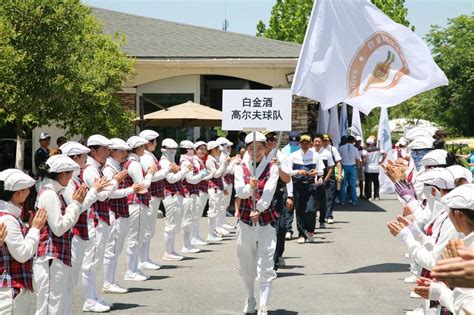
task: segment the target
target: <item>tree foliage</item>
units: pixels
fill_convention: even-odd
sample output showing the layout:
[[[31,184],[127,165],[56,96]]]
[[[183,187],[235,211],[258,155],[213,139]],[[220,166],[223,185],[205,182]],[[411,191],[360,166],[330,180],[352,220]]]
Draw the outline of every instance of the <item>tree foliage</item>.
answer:
[[[125,39],[118,35],[111,36],[103,34],[101,25],[93,15],[91,9],[81,4],[79,0],[2,0],[0,7],[0,81],[0,122],[10,122],[16,126],[18,134],[38,126],[55,124],[68,130],[68,135],[81,134],[86,136],[97,132],[111,136],[124,133],[130,129],[131,115],[124,112],[114,93],[121,90],[122,84],[133,72],[133,61],[120,49]]]
[[[311,13],[314,0],[277,0],[277,3],[273,6],[268,26],[261,20],[257,24],[257,36],[286,41],[299,43],[303,43],[305,34]],[[408,12],[404,4],[405,0],[372,0],[373,3],[394,21],[408,27],[410,24],[406,17]]]

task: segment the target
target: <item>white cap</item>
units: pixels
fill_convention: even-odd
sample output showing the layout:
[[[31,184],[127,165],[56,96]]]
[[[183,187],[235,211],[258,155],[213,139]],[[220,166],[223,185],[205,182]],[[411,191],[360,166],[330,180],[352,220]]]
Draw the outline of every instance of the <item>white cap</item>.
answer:
[[[84,154],[88,154],[91,150],[89,148],[75,141],[68,141],[59,148],[61,150],[62,154],[64,154],[68,156],[72,156]]]
[[[416,177],[416,182],[431,185],[435,179],[439,177],[442,170],[441,168],[431,168],[433,169],[428,169],[424,171],[419,173]]]
[[[51,138],[51,136],[46,132],[41,132],[40,135],[39,139],[42,140],[49,138]]]
[[[178,144],[174,140],[170,138],[167,138],[162,141],[162,147],[168,149],[176,149],[178,148]]]
[[[407,139],[403,137],[401,137],[398,141],[399,145],[404,146],[408,145],[407,144]]]
[[[447,150],[437,149],[436,149],[427,153],[421,160],[420,164],[423,166],[433,166],[446,165]]]
[[[137,136],[130,136],[132,137],[128,138],[127,143],[130,147],[132,149],[142,146],[148,143],[148,140],[145,139],[141,137]]]
[[[184,140],[180,142],[180,148],[189,149],[194,149],[194,145],[191,141],[187,140]]]
[[[199,141],[194,144],[194,148],[196,149],[203,145],[206,146],[206,150],[207,149],[207,145],[206,142],[203,141]]]
[[[0,173],[0,181],[4,181],[4,190],[11,191],[16,191],[31,187],[31,186],[35,185],[35,180],[31,177],[22,171],[18,169],[6,169]]]
[[[442,168],[440,172],[438,173],[438,177],[434,179],[434,181],[430,184],[440,189],[454,189],[455,187],[454,181],[455,179],[452,173],[445,168]]]
[[[223,137],[219,137],[216,141],[219,145],[224,146],[231,146],[234,144],[227,139],[228,138]]]
[[[411,129],[406,133],[405,138],[410,141],[413,141],[417,139],[418,138],[425,137],[429,138],[433,136],[433,134],[429,129],[421,127],[415,127]]]
[[[140,132],[139,136],[149,141],[153,140],[159,137],[159,133],[155,132],[157,131],[147,129]]]
[[[466,179],[467,182],[470,183],[472,182],[472,174],[470,170],[462,166],[458,165],[453,165],[446,168],[446,169],[451,172],[455,180],[460,179]]]
[[[443,196],[441,200],[443,204],[450,208],[457,209],[467,209],[474,210],[474,184],[466,184],[458,187],[454,189],[450,192],[444,196]]]
[[[123,150],[128,151],[132,149],[123,139],[117,138],[112,138],[111,140],[110,138],[110,143],[109,148],[115,150]]]
[[[254,134],[255,134],[255,138],[256,142],[266,142],[266,137],[260,132],[250,132],[245,138],[245,143],[248,144],[252,143],[254,138]]]
[[[434,138],[430,137],[421,137],[419,138],[418,138],[409,143],[407,147],[409,149],[429,149],[433,147]]]
[[[358,136],[355,137],[355,140],[358,141],[362,141],[362,137],[358,135]]]
[[[209,141],[206,145],[208,151],[213,149],[217,147],[221,150],[224,149],[216,142],[218,141]]]
[[[101,135],[96,134],[89,137],[87,141],[87,146],[106,146],[108,147],[110,143],[110,140],[107,138]]]
[[[366,143],[369,144],[374,144],[375,142],[373,138],[372,137],[368,137],[370,138],[367,138]]]
[[[46,165],[49,166],[48,171],[50,173],[54,173],[52,172],[59,173],[64,172],[75,171],[80,169],[79,165],[69,157],[63,154],[59,154],[51,157],[46,161]]]

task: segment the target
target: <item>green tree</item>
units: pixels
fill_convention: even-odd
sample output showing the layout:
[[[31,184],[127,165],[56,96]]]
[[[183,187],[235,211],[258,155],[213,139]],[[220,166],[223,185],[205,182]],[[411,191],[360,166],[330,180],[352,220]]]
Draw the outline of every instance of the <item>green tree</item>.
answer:
[[[67,129],[67,135],[82,134],[86,136],[96,132],[111,136],[123,133],[130,129],[131,116],[123,111],[117,98],[114,94],[121,89],[122,83],[129,78],[133,71],[133,61],[120,49],[125,39],[117,35],[112,36],[103,34],[101,24],[97,21],[89,8],[81,4],[79,0],[3,0],[0,5],[0,94],[0,122],[14,124],[17,134],[17,167],[23,168],[23,148],[25,131],[44,125],[57,125]]]
[[[273,6],[268,26],[261,20],[257,23],[257,36],[286,41],[299,43],[303,43],[305,34],[313,6],[313,0],[277,0],[277,3]],[[405,0],[372,0],[373,3],[393,20],[396,22],[409,27],[410,23],[407,19],[407,8],[404,6]]]

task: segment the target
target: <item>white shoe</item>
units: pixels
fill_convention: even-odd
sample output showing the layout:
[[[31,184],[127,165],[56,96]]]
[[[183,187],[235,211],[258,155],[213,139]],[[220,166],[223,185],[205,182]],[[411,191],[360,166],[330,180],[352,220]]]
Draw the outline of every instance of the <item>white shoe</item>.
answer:
[[[163,256],[163,260],[166,261],[179,261],[183,260],[184,257],[179,255],[176,255],[172,253],[165,253]]]
[[[416,293],[413,291],[411,291],[410,294],[410,298],[417,299],[421,299],[421,296]]]
[[[297,243],[300,244],[304,244],[305,242],[305,238],[302,236],[298,238]]]
[[[230,230],[234,230],[235,228],[235,227],[229,224],[225,223],[222,227],[225,229]]]
[[[231,233],[222,227],[218,227],[217,229],[216,227],[216,232],[221,235],[226,236],[230,234]]]
[[[186,254],[190,254],[197,253],[201,252],[201,250],[196,248],[187,248],[183,247],[181,250],[181,253]]]
[[[146,261],[148,262],[143,262],[138,264],[138,269],[143,270],[157,270],[161,268],[161,266],[150,261]]]
[[[205,246],[210,244],[202,240],[198,239],[192,239],[191,244],[191,245],[196,246]]]
[[[328,220],[327,218],[327,223],[330,224],[334,224],[334,219],[333,218],[329,218]]]
[[[150,280],[150,276],[143,273],[144,272],[138,271],[136,273],[141,276],[145,277],[147,281],[149,278]]]
[[[410,275],[412,276],[409,276],[404,279],[404,283],[408,283],[411,284],[416,282],[417,278],[415,275]]]
[[[278,261],[277,263],[278,267],[282,268],[280,267],[285,267],[286,265],[286,263],[284,259],[282,258],[284,257],[280,257],[279,256]]]
[[[209,234],[207,238],[207,242],[210,243],[220,242],[223,241],[223,238],[221,237],[216,236],[218,235],[213,235]]]
[[[96,302],[102,304],[100,305],[108,306],[110,309],[113,305],[113,303],[107,301],[102,297],[97,297],[96,300]]]
[[[291,232],[287,232],[285,236],[286,241],[287,240],[291,240],[292,238],[292,233]]]
[[[103,293],[114,294],[124,294],[128,292],[128,289],[122,287],[115,283],[114,284],[104,283],[102,290]]]
[[[256,299],[254,298],[248,298],[245,305],[243,312],[246,314],[251,314],[255,313],[256,309]]]
[[[410,311],[406,312],[406,315],[423,315],[425,314],[423,308],[417,308],[417,309]]]
[[[99,313],[108,312],[110,311],[110,307],[97,302],[97,301],[89,299],[88,299],[84,302],[83,307],[83,312],[92,312]]]
[[[147,277],[139,274],[127,271],[124,277],[124,280],[127,281],[146,281],[147,279]]]
[[[268,310],[266,305],[262,306],[261,305],[258,311],[258,315],[266,315],[268,314]]]
[[[158,210],[157,213],[157,218],[163,218],[164,216],[163,212],[160,210]]]

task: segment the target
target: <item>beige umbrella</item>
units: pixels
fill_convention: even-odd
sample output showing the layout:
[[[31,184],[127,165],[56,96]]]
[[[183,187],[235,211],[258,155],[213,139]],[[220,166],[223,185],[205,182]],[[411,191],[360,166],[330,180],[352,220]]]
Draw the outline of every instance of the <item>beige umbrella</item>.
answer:
[[[170,107],[166,109],[161,110],[144,115],[143,119],[146,126],[173,127],[196,127],[217,126],[221,126],[222,112],[203,105],[188,101],[188,102]],[[141,119],[137,118],[134,122],[139,123]]]

